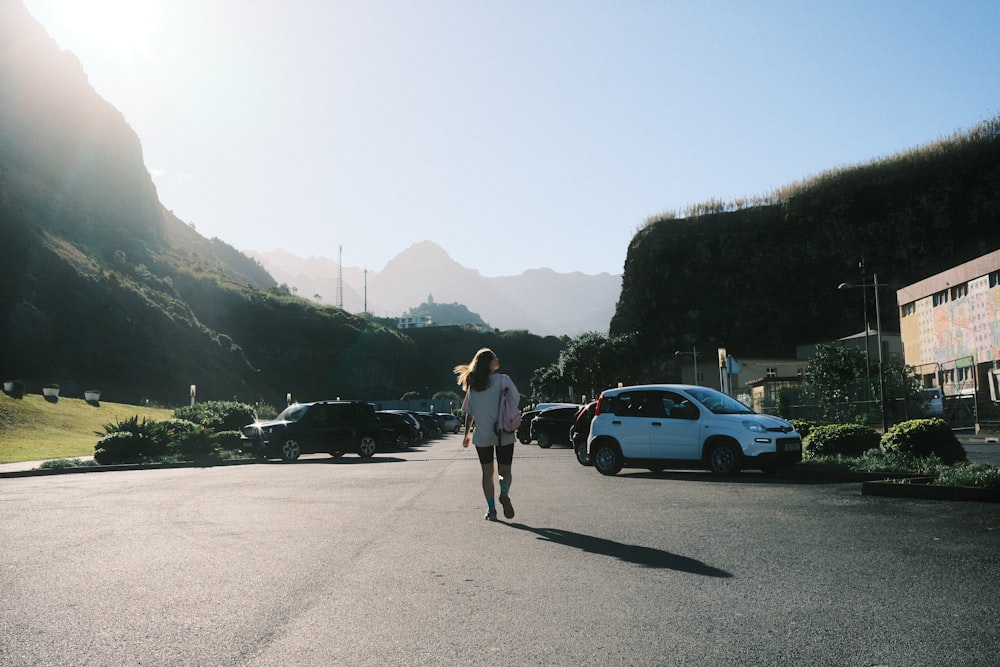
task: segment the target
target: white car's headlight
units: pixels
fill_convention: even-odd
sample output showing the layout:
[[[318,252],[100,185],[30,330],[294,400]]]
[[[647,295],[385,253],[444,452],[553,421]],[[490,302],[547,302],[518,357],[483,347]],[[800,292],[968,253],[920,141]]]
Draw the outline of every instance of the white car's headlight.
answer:
[[[752,432],[757,433],[767,433],[766,427],[761,424],[757,422],[751,421],[744,421],[743,424],[745,428]]]

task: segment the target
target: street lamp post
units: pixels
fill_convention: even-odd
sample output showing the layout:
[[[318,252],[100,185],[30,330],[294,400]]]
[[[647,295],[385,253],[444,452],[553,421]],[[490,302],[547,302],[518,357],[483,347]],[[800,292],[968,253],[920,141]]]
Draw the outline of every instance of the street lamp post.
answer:
[[[692,384],[697,385],[698,383],[697,349],[694,345],[692,348],[692,352],[676,351],[675,353],[675,357],[679,357],[683,356],[692,355],[693,359],[694,377]]]
[[[878,351],[880,403],[883,432],[884,434],[888,427],[887,407],[885,397],[884,370],[884,365],[882,339],[882,332],[880,312],[879,290],[884,284],[880,285],[878,281],[877,273],[873,273],[873,283],[864,283],[856,285],[847,283],[841,283],[837,289],[866,288],[874,288],[876,315],[876,330]],[[866,330],[866,345],[868,334]]]

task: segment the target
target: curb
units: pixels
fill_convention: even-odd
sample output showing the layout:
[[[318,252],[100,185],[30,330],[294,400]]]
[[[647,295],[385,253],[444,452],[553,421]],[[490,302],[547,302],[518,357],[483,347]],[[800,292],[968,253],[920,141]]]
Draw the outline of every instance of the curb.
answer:
[[[252,464],[258,462],[254,459],[235,459],[210,463],[186,462],[105,465],[85,466],[77,466],[61,468],[37,468],[28,470],[8,471],[0,471],[0,478],[14,478],[68,474],[99,472],[190,468],[208,468]]]
[[[867,496],[894,497],[900,498],[957,501],[967,501],[996,503],[1000,502],[1000,489],[994,488],[939,486],[933,485],[934,477],[914,477],[903,483],[884,480],[862,482],[861,494]]]

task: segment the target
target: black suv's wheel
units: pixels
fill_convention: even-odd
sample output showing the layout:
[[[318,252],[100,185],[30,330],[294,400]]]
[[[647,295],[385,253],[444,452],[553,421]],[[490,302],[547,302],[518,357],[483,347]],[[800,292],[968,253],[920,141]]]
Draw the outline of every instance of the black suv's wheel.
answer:
[[[302,450],[297,440],[291,438],[284,441],[281,448],[282,458],[287,461],[293,461],[298,459]]]
[[[362,436],[357,448],[358,455],[363,458],[368,458],[374,455],[376,448],[376,440],[371,434]]]
[[[594,466],[602,475],[615,475],[622,469],[624,462],[621,452],[616,443],[608,441],[598,441],[592,449],[591,456]]]
[[[709,468],[713,474],[722,475],[731,475],[738,472],[740,467],[740,461],[739,454],[733,445],[726,443],[719,443],[709,445],[706,458]]]
[[[542,431],[538,433],[538,443],[539,447],[544,448],[550,448],[552,444],[551,437],[547,431]]]
[[[526,445],[531,443],[531,438],[526,436],[518,435],[518,439],[521,444]]]
[[[593,464],[587,450],[587,446],[586,441],[575,446],[575,451],[577,462],[584,466],[592,466]]]
[[[410,444],[410,439],[408,435],[404,433],[399,433],[396,438],[396,444],[397,448],[402,449],[409,448]]]

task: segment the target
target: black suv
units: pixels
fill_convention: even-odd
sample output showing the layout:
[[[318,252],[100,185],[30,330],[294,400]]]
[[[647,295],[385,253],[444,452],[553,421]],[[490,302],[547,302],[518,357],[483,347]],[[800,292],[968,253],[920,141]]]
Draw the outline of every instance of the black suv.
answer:
[[[279,458],[290,461],[298,458],[300,454],[313,453],[328,453],[336,458],[351,450],[364,458],[370,457],[375,453],[380,426],[373,404],[356,401],[321,401],[317,402],[290,405],[272,421],[256,422],[241,428],[241,444],[243,449],[262,459]]]
[[[576,414],[581,406],[577,405],[572,406],[547,408],[538,413],[531,422],[530,431],[532,438],[538,440],[539,447],[548,448],[555,444],[570,444],[570,428],[574,425]]]

